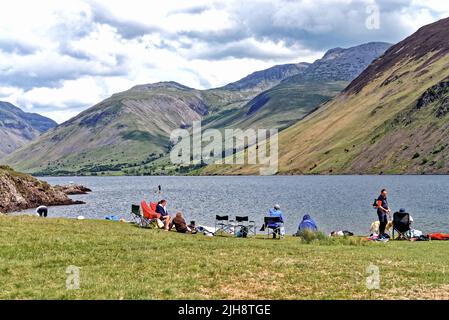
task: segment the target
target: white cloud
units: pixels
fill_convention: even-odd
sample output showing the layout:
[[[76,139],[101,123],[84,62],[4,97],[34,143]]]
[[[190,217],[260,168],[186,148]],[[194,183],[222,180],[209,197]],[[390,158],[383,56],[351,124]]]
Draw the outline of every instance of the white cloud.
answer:
[[[41,106],[45,106],[63,109],[67,107],[72,106],[91,104],[99,100],[104,93],[101,89],[101,80],[95,81],[95,79],[91,77],[87,77],[74,80],[70,80],[64,81],[62,86],[57,88],[50,88],[46,87],[34,88],[26,92],[19,98],[18,102],[29,109],[35,103]]]
[[[58,121],[63,121],[114,93],[125,90],[137,84],[171,80],[196,88],[216,87],[239,79],[254,71],[270,67],[275,64],[306,61],[312,62],[333,46],[349,46],[371,41],[398,41],[421,26],[449,15],[449,2],[437,0],[376,0],[381,10],[381,29],[373,31],[365,29],[366,5],[375,0],[345,0],[299,1],[279,0],[228,1],[198,0],[194,1],[176,0],[167,1],[115,0],[64,0],[15,0],[0,10],[0,99],[9,101],[31,111],[49,115]]]

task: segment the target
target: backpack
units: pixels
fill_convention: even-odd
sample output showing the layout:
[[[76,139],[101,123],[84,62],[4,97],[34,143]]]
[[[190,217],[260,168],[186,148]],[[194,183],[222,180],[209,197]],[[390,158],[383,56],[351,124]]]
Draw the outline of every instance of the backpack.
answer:
[[[248,228],[244,226],[245,227],[241,227],[241,229],[237,232],[236,236],[242,238],[247,238],[248,234]]]

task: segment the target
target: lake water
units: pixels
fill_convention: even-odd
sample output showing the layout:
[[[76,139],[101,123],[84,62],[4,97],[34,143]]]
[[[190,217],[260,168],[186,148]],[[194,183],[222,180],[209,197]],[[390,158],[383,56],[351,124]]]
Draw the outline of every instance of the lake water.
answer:
[[[296,176],[248,177],[242,176],[230,177],[157,177],[49,177],[43,179],[52,184],[66,184],[73,182],[89,187],[94,191],[90,195],[72,196],[73,199],[85,201],[85,205],[53,207],[49,210],[50,217],[60,217],[75,218],[80,215],[90,218],[104,219],[106,215],[116,215],[127,218],[131,203],[139,204],[141,200],[154,201],[164,198],[168,200],[168,212],[173,215],[178,211],[183,211],[187,221],[194,220],[201,224],[213,226],[215,215],[247,215],[256,220],[260,226],[268,209],[278,202],[281,206],[286,219],[286,229],[289,234],[295,232],[298,224],[304,214],[309,214],[314,218],[321,229],[327,232],[334,230],[348,230],[358,234],[367,234],[372,221],[377,220],[376,212],[371,206],[382,187],[388,188],[390,206],[394,210],[404,207],[413,215],[415,228],[427,232],[449,232],[449,176]],[[158,185],[162,185],[162,195],[155,194]],[[26,213],[35,212],[27,209]]]

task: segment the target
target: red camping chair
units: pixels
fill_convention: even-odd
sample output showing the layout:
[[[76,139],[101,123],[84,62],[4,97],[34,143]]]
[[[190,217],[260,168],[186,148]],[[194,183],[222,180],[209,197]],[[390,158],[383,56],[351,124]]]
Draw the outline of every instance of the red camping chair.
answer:
[[[151,220],[155,219],[160,218],[160,214],[159,214],[155,212],[155,208],[157,204],[151,203],[150,202],[150,206],[144,201],[141,202],[141,207],[142,215],[144,219],[143,223],[142,223],[144,227],[148,226],[151,221]]]

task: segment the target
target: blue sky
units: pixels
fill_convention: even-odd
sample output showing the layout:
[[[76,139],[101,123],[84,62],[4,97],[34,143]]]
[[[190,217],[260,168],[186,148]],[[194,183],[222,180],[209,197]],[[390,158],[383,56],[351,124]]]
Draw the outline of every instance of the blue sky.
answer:
[[[373,41],[398,42],[424,25],[449,16],[449,2],[441,0],[308,0],[200,1],[170,0],[161,1],[123,0],[94,1],[88,0],[15,0],[5,2],[0,13],[0,100],[12,102],[27,111],[40,113],[62,122],[114,93],[140,84],[171,80],[196,88],[216,87],[237,80],[254,71],[282,63],[311,62],[323,55],[325,51],[336,46],[347,47]]]

